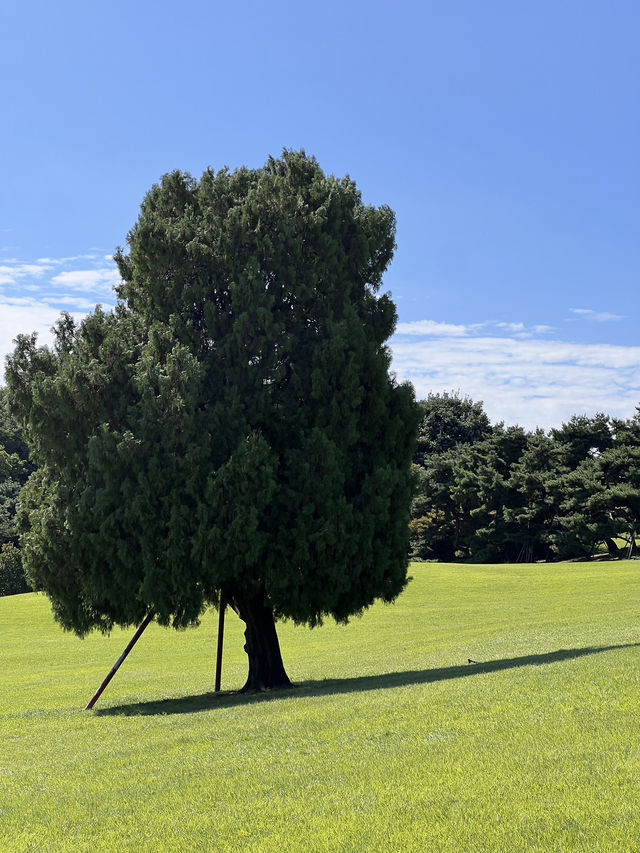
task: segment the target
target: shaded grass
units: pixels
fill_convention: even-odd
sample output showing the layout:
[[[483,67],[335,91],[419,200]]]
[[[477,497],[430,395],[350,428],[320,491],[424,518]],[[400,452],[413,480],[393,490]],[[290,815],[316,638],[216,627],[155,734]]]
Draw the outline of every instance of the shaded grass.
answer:
[[[241,622],[228,618],[222,695],[212,695],[216,615],[206,614],[200,629],[178,634],[151,625],[91,714],[80,711],[128,641],[131,631],[79,641],[53,626],[45,599],[32,595],[0,600],[3,664],[0,676],[2,757],[0,761],[0,850],[248,850],[619,851],[639,849],[640,824],[636,815],[640,769],[637,728],[640,565],[630,562],[541,566],[412,566],[413,582],[395,606],[377,606],[347,627],[329,625],[314,631],[283,625],[280,632],[285,662],[297,689],[249,697],[235,694],[246,674]]]

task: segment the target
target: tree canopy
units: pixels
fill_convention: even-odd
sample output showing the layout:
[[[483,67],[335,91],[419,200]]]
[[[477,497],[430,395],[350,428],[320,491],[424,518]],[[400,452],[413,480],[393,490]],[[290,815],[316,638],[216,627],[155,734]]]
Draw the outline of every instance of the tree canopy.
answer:
[[[288,684],[275,635],[274,616],[316,626],[327,615],[343,622],[379,598],[391,602],[406,585],[411,462],[418,419],[411,386],[398,384],[389,373],[390,355],[385,343],[395,328],[395,306],[379,289],[394,250],[395,220],[390,208],[365,206],[353,181],[326,176],[313,158],[287,151],[258,170],[206,171],[199,181],[179,171],[167,175],[147,194],[125,250],[115,255],[122,278],[116,310],[109,314],[98,308],[77,326],[67,314],[59,318],[54,348],[38,347],[35,336],[21,336],[6,369],[12,405],[24,424],[37,467],[21,498],[22,550],[29,578],[50,595],[57,620],[78,633],[136,623],[152,610],[163,625],[191,626],[222,591],[247,625],[248,689]]]
[[[0,546],[7,544],[17,544],[17,532],[15,528],[16,505],[19,492],[33,469],[29,461],[28,448],[23,438],[18,424],[8,410],[8,396],[6,388],[0,388]]]
[[[480,404],[448,394],[432,395],[420,404],[423,416],[419,431],[418,451],[414,457],[418,489],[412,505],[411,544],[412,556],[442,560],[469,559],[475,562],[549,560],[592,556],[597,545],[605,545],[611,555],[618,556],[620,536],[628,540],[628,555],[634,554],[636,533],[640,527],[640,415],[625,421],[612,419],[604,414],[574,416],[557,430],[528,432],[518,427],[491,426]],[[447,424],[440,439],[439,424]]]

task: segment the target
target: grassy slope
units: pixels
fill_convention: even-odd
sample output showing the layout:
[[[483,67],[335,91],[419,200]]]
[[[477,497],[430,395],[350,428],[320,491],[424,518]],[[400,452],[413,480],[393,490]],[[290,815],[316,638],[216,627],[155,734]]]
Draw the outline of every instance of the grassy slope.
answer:
[[[0,850],[27,850],[460,851],[630,851],[639,849],[638,787],[640,756],[638,743],[640,562],[539,566],[412,566],[414,580],[395,606],[377,606],[349,626],[307,630],[285,625],[279,630],[288,674],[303,686],[289,693],[252,698],[212,694],[216,614],[207,614],[200,629],[179,634],[151,625],[92,713],[80,711],[124,647],[131,632],[79,641],[53,625],[46,599],[32,594],[0,599],[2,662],[0,681]],[[227,624],[223,689],[240,688],[246,669],[239,621],[230,613]]]

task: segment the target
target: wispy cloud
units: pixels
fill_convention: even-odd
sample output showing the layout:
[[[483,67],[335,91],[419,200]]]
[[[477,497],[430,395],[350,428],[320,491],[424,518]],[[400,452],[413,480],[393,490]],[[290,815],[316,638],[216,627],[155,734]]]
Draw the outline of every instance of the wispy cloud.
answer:
[[[83,254],[81,255],[70,256],[58,258],[52,258],[48,257],[38,258],[36,263],[51,266],[62,266],[71,264],[80,260],[96,260],[96,254]]]
[[[0,285],[14,285],[25,279],[33,278],[40,279],[52,268],[50,264],[40,263],[22,263],[13,259],[9,259],[0,264]]]
[[[528,338],[553,331],[553,327],[546,325],[536,325],[529,327],[523,322],[508,322],[491,320],[472,324],[454,324],[430,320],[422,320],[410,322],[402,322],[397,325],[396,334],[401,336],[424,337],[477,337],[491,333],[502,336],[506,334],[520,338]]]
[[[116,300],[112,289],[119,283],[119,275],[113,260],[108,260],[101,254],[83,254],[74,256],[59,258],[41,257],[34,261],[27,262],[14,258],[0,259],[0,292],[6,296],[19,294],[24,291],[40,293],[45,300],[53,293],[60,290],[81,292],[85,294],[97,294],[107,296],[112,303]]]
[[[0,258],[0,382],[4,361],[4,357],[13,350],[13,342],[18,334],[37,331],[40,343],[50,343],[52,339],[50,330],[62,310],[67,310],[79,319],[94,308],[97,301],[107,308],[115,304],[114,288],[119,282],[117,268],[111,259],[105,256],[103,250],[61,258],[41,257],[32,262],[14,258]]]
[[[0,296],[0,382],[4,372],[5,357],[14,350],[14,339],[21,333],[29,334],[34,331],[38,334],[39,344],[50,344],[52,340],[51,328],[59,316],[62,306],[49,304],[45,302],[36,300],[6,300]],[[85,312],[74,312],[73,315],[79,320]]]
[[[458,337],[467,335],[469,331],[469,327],[465,326],[427,320],[413,322],[399,323],[396,330],[397,334],[415,336]]]
[[[524,323],[520,322],[499,322],[495,324],[499,328],[514,333],[520,333],[525,331],[525,327]]]
[[[0,259],[0,286],[26,286],[30,288],[41,285],[43,281],[48,280],[70,287],[87,290],[114,286],[118,279],[117,269],[112,259],[99,254],[84,254],[75,256],[59,258],[42,257],[32,261],[26,262],[16,258],[8,258]]]
[[[489,417],[495,422],[502,420],[509,424],[518,423],[528,428],[558,426],[574,414],[601,411],[620,417],[629,417],[640,400],[640,347],[577,343],[521,336],[516,333],[505,336],[486,332],[480,335],[406,337],[398,334],[391,340],[393,363],[398,379],[412,381],[419,399],[431,392],[458,390],[476,400],[483,400]],[[549,327],[530,330],[544,336]]]
[[[602,323],[622,320],[623,316],[607,312],[599,312],[592,309],[577,308],[570,309],[573,314],[577,315],[578,318],[594,322]]]
[[[53,276],[51,280],[55,285],[84,292],[105,293],[110,293],[120,280],[117,269],[112,266],[95,269],[85,269],[61,272]]]

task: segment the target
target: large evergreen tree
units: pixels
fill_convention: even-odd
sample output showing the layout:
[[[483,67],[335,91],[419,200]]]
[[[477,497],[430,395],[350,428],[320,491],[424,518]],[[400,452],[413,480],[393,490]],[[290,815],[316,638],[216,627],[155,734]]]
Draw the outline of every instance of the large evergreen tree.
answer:
[[[391,299],[377,292],[394,248],[395,221],[391,209],[365,206],[353,181],[328,177],[306,154],[286,152],[260,170],[206,171],[199,181],[179,172],[168,175],[145,197],[138,222],[128,236],[128,251],[116,254],[122,278],[117,309],[110,314],[97,309],[77,327],[64,315],[58,323],[54,349],[37,347],[35,337],[21,337],[6,370],[13,407],[26,426],[37,468],[22,498],[23,554],[30,578],[50,595],[58,621],[78,633],[136,623],[152,610],[161,623],[182,627],[196,623],[204,608],[223,593],[244,622],[249,668],[246,690],[288,685],[273,620],[284,617],[315,626],[328,614],[343,622],[379,598],[391,602],[406,585],[411,460],[418,418],[411,387],[397,384],[389,374],[390,354],[385,344],[397,319]]]

